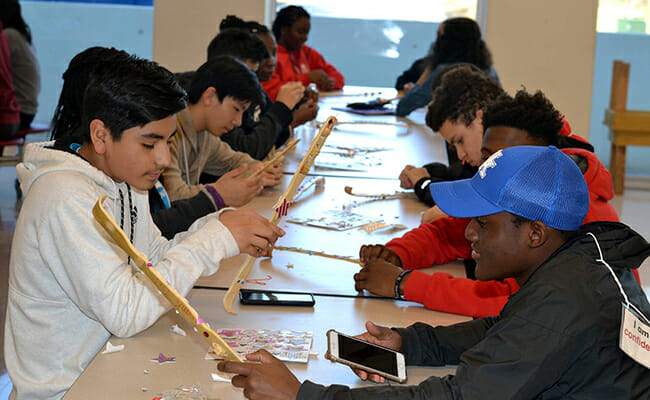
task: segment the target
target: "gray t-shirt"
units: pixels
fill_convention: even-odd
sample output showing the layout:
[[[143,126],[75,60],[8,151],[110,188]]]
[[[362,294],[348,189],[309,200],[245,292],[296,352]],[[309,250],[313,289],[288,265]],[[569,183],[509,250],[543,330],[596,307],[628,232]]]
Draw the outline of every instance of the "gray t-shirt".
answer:
[[[25,114],[35,114],[38,106],[38,95],[40,91],[40,73],[39,66],[34,47],[23,37],[21,33],[12,28],[7,28],[3,30],[8,40],[12,65],[13,83],[17,100],[20,106],[20,111]]]

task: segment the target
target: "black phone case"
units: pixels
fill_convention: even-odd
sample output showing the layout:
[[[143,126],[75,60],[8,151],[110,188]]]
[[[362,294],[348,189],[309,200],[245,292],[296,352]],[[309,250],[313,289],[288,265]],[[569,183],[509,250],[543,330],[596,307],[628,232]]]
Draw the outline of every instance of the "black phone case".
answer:
[[[240,303],[246,305],[264,305],[287,306],[309,307],[313,307],[315,303],[312,293],[295,293],[291,292],[269,291],[241,290],[239,293]],[[245,296],[250,293],[258,293],[281,294],[295,294],[308,295],[312,298],[310,302],[298,301],[276,300],[278,301],[268,300],[252,299]]]

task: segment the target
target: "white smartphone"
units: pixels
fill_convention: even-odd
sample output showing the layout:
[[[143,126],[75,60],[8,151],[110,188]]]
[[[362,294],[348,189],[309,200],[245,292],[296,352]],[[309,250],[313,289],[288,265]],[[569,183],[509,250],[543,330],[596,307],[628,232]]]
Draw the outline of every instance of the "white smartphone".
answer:
[[[328,343],[328,349],[331,360],[356,368],[385,377],[387,379],[402,383],[407,380],[405,359],[403,354],[393,350],[374,344],[340,333],[334,330],[327,331]]]

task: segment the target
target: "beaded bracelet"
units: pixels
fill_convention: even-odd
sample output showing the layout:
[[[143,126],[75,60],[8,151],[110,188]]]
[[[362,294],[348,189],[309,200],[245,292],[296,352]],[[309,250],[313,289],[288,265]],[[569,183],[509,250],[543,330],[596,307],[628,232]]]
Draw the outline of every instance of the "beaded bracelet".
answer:
[[[403,270],[398,276],[396,279],[394,289],[395,295],[395,299],[401,300],[405,300],[404,295],[400,294],[400,291],[399,291],[401,283],[405,276],[411,273],[413,271],[407,270]]]

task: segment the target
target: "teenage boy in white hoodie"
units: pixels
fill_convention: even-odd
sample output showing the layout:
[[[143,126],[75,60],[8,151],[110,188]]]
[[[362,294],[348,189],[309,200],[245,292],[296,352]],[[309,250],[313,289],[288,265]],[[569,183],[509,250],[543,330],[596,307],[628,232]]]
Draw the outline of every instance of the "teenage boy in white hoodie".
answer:
[[[63,151],[48,147],[52,143],[28,145],[23,163],[16,167],[25,198],[17,224],[12,245],[5,336],[5,361],[14,386],[10,399],[60,399],[112,334],[125,338],[146,329],[171,307],[147,279],[130,263],[130,259],[110,238],[92,216],[92,207],[101,195],[108,194],[104,207],[121,226],[136,248],[148,256],[159,273],[182,295],[186,295],[198,277],[216,273],[220,260],[244,252],[257,256],[266,254],[266,249],[284,232],[250,210],[228,210],[207,215],[170,241],[163,238],[150,217],[147,192],[170,161],[168,144],[176,130],[176,113],[185,108],[185,93],[177,84],[170,72],[154,63],[134,58],[113,68],[106,68],[94,75],[85,93],[82,117],[85,141],[77,150]]]

